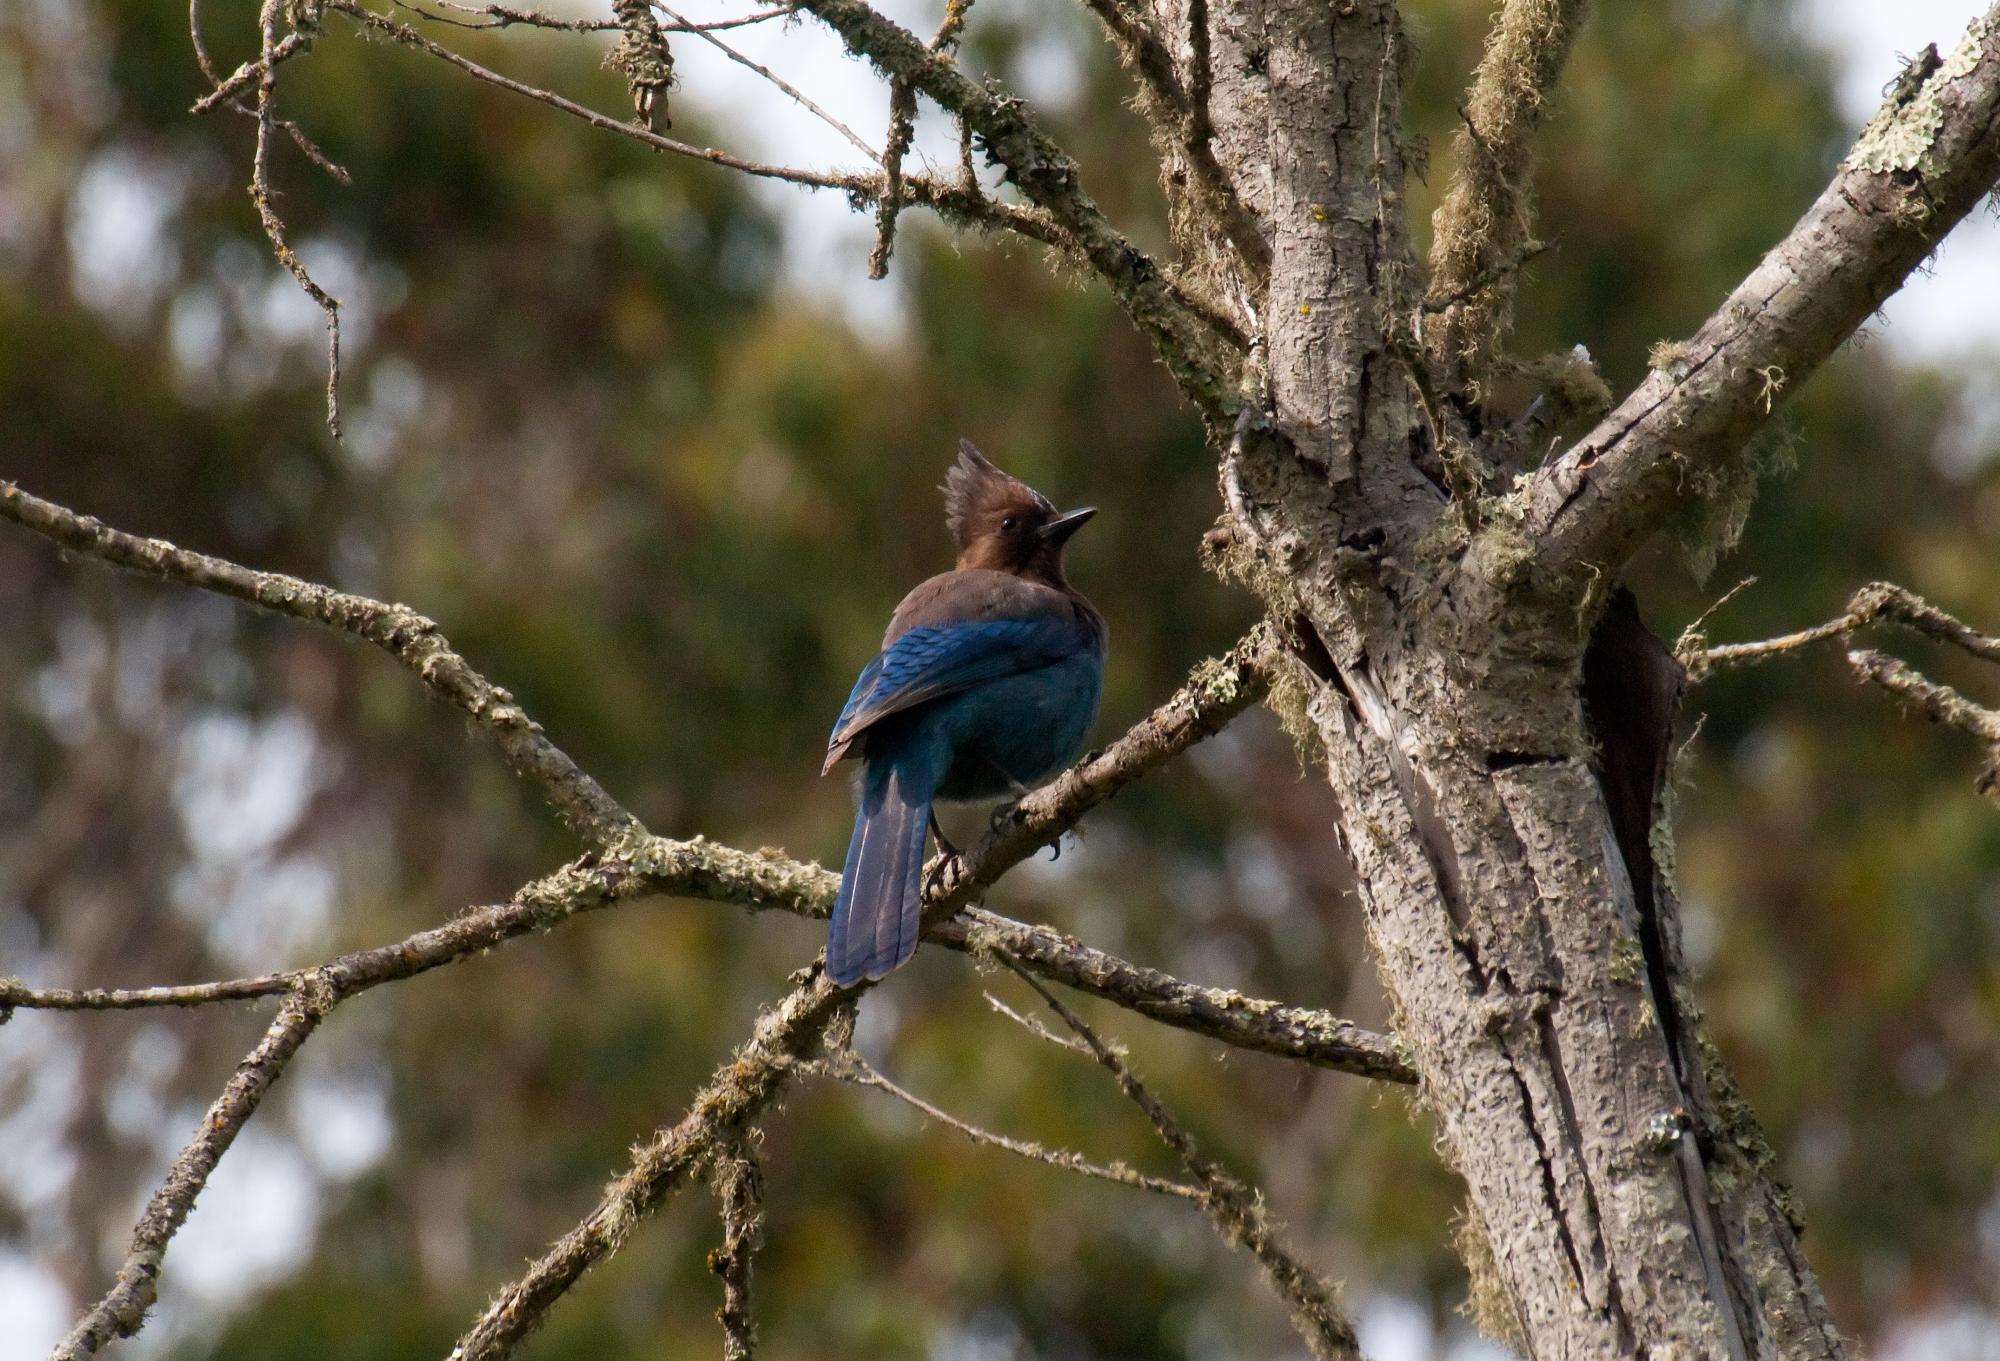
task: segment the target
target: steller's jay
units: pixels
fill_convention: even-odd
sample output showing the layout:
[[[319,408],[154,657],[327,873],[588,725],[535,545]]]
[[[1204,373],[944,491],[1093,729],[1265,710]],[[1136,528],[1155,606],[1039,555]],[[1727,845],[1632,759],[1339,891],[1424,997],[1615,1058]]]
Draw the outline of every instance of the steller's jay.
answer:
[[[863,670],[832,732],[823,773],[848,756],[861,758],[860,804],[830,928],[826,967],[833,983],[844,987],[885,976],[912,956],[917,942],[926,832],[934,827],[932,803],[1023,795],[1076,757],[1097,714],[1106,646],[1104,618],[1064,579],[1063,554],[1066,541],[1096,512],[1091,507],[1061,513],[1042,495],[999,469],[965,440],[944,486],[947,522],[960,550],[956,568],[917,585],[896,609],[880,652]]]

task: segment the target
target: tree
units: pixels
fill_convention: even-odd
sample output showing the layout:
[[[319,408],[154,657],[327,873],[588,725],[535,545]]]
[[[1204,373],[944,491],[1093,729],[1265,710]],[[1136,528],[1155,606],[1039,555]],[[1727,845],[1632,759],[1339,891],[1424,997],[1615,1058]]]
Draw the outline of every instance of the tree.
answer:
[[[1652,371],[1616,409],[1584,356],[1523,365],[1502,350],[1514,280],[1536,250],[1525,182],[1539,112],[1563,69],[1581,6],[1505,5],[1475,75],[1423,278],[1409,240],[1402,90],[1411,53],[1394,5],[1358,3],[1330,11],[1102,8],[1101,17],[1138,78],[1163,161],[1175,263],[1141,252],[1086,195],[1078,169],[1021,101],[965,77],[948,53],[966,14],[956,8],[930,44],[850,0],[801,4],[883,72],[895,111],[880,170],[842,176],[720,158],[739,169],[843,191],[877,216],[877,268],[890,261],[902,208],[927,206],[955,224],[1024,234],[1095,273],[1151,342],[1201,421],[1221,472],[1227,514],[1207,542],[1216,566],[1252,589],[1270,620],[1118,744],[1027,804],[976,851],[938,867],[929,940],[985,953],[1214,1037],[1419,1086],[1470,1194],[1465,1242],[1494,1326],[1535,1354],[1843,1355],[1763,1139],[1706,1037],[1685,973],[1661,812],[1680,668],[1614,583],[1647,537],[1686,522],[1711,538],[1738,528],[1759,470],[1748,439],[1993,184],[2000,162],[2000,19],[1989,13],[1950,57],[1916,62],[1808,214],[1691,339],[1656,351]],[[1314,1013],[1186,984],[965,905],[1002,873],[1120,787],[1268,692],[1325,768],[1341,803],[1332,832],[1352,862],[1399,1038],[1393,1043]],[[126,537],[10,486],[7,513],[78,551],[344,629],[386,648],[471,716],[591,849],[499,908],[321,968],[142,996],[9,988],[13,1006],[98,1006],[272,995],[284,1003],[142,1221],[118,1285],[79,1326],[68,1355],[138,1326],[166,1244],[215,1160],[322,1016],[351,994],[637,893],[664,892],[823,913],[827,875],[783,858],[655,837],[412,612]],[[849,1022],[852,1001],[810,973],[761,1016],[749,1045],[464,1340],[465,1355],[504,1353],[588,1267],[620,1248],[634,1220],[698,1171],[718,1176],[736,1249],[755,1214],[743,1137]],[[261,52],[205,103],[256,98],[254,198],[278,255],[311,290],[309,261],[289,246],[267,184],[279,74],[312,47],[323,11],[265,7]],[[1257,1222],[1253,1206],[1149,1103],[1206,1208],[1261,1258],[1324,1354],[1353,1347],[1337,1308]],[[535,87],[509,87],[659,150],[719,159],[653,129],[672,66],[660,20],[627,6],[614,25],[638,120],[618,123]],[[1902,592],[1865,591],[1818,638],[1890,618],[1990,659],[2000,648]],[[969,152],[962,177],[904,173],[899,162],[917,92],[959,121]],[[1862,673],[1995,744],[2000,721],[1878,654],[1855,654]],[[501,83],[398,18],[336,0],[323,12]],[[1697,671],[1771,653],[1690,643],[1680,652]],[[1547,386],[1527,416],[1509,421],[1500,395],[1527,376]],[[1581,436],[1537,463],[1545,434],[1594,418]],[[997,164],[1019,201],[981,184],[972,154]],[[1078,1021],[1086,1045],[1131,1085],[1130,1071]],[[491,23],[536,22],[493,8]]]

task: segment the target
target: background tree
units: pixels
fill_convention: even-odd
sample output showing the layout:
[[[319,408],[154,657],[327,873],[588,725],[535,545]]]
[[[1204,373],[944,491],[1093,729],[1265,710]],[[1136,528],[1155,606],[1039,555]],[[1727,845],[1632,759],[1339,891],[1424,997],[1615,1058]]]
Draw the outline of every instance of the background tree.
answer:
[[[321,429],[319,315],[272,263],[241,191],[253,122],[185,117],[193,70],[177,17],[140,4],[16,22],[5,316],[9,477],[118,526],[418,606],[651,829],[835,854],[847,816],[841,790],[804,784],[826,717],[900,586],[938,565],[942,540],[879,530],[934,521],[934,471],[961,430],[1059,494],[1113,505],[1077,568],[1117,630],[1107,739],[1253,622],[1255,602],[1201,575],[1191,549],[1215,518],[1214,456],[1235,425],[1189,421],[1103,292],[1065,288],[1028,252],[973,249],[901,219],[892,264],[911,297],[905,344],[856,345],[778,285],[775,224],[729,174],[675,163],[409,54],[355,42],[342,14],[282,74],[284,111],[352,177],[332,184],[275,129],[268,159],[297,257],[347,303],[344,444]],[[77,569],[16,534],[6,538],[5,867],[10,969],[48,987],[253,973],[395,938],[543,874],[575,845],[381,658],[197,595]],[[814,944],[817,926],[674,907],[617,912],[339,1009],[220,1166],[249,1165],[224,1252],[179,1242],[161,1284],[170,1333],[198,1354],[442,1352],[499,1281],[583,1210],[628,1140],[665,1123]],[[1902,725],[1828,656],[1708,683],[1679,840],[1703,1008],[1800,1191],[1837,1318],[1861,1332],[1938,1301],[1993,1302],[1979,1210],[1994,1196],[1990,878],[1992,819],[1955,779],[1965,751]],[[767,1351],[1009,1347],[1032,1354],[1276,1353],[1298,1344],[1187,1207],[1057,1175],[901,1122],[880,1094],[812,1083],[759,1132],[768,1204],[756,1309]],[[1550,99],[1537,162],[1541,228],[1561,245],[1527,269],[1511,351],[1531,357],[1587,341],[1616,392],[1645,378],[1653,341],[1689,333],[1810,202],[1845,149],[1819,70],[1772,9],[1600,15]],[[1271,730],[1238,727],[1092,816],[1082,851],[997,889],[993,905],[1186,977],[1387,1023],[1330,829],[1344,813]],[[1904,579],[1978,622],[1993,585],[1991,468],[1946,460],[1951,379],[1893,379],[1863,350],[1808,387],[1796,362],[1732,394],[1753,419],[1792,392],[1805,474],[1777,487],[1738,562],[1762,580],[1706,628],[1749,638],[1829,617],[1869,577]],[[1224,1163],[1257,1174],[1299,1254],[1362,1300],[1395,1293],[1448,1312],[1466,1293],[1443,1229],[1459,1188],[1430,1155],[1430,1113],[1275,1059],[1214,1060],[1214,1043],[1127,1022],[1135,1065]],[[54,1018],[23,1007],[5,1029],[21,1245],[88,1305],[124,1256],[133,1200],[157,1181],[269,1010]],[[862,1051],[956,1113],[1169,1173],[1148,1129],[1089,1064],[1011,1035],[935,948],[863,1009]],[[1170,195],[1159,202],[1127,74],[1079,40],[1088,58],[1074,105],[1037,111],[1109,218],[1219,313],[1258,297],[1208,245],[1256,254],[1169,118]],[[705,1230],[679,1205],[553,1312],[543,1351],[712,1345]],[[1475,180],[1444,165],[1486,15],[1426,7],[1404,131],[1438,146],[1437,188]],[[425,30],[426,35],[615,114],[628,95],[589,36]],[[977,14],[965,33],[965,67],[1019,85],[1039,14]],[[1709,601],[1663,553],[1632,567],[1650,618],[1668,635]],[[222,73],[252,52],[260,15],[219,4],[203,15]],[[1382,399],[1407,402],[1414,343],[1379,351]],[[1494,371],[1480,390],[1503,418],[1525,407],[1533,381]],[[1699,561],[1730,523],[1681,514],[1673,528]],[[1436,427],[1471,444],[1486,413],[1439,402]],[[1413,270],[1389,310],[1337,309],[1346,321],[1420,313]],[[1488,350],[1436,354],[1437,398]],[[1170,295],[1158,328],[1215,348]],[[1238,400],[1228,337],[1210,404]],[[210,1305],[257,1301],[218,1338]],[[707,889],[647,860],[659,886]],[[1942,678],[1964,663],[1911,653]]]

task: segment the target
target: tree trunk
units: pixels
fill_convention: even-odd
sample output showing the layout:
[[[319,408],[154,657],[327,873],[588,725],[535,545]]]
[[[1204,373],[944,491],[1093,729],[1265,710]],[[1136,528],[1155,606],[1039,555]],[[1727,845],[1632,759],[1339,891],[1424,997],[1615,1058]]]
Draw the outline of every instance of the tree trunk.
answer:
[[[1391,319],[1413,313],[1399,112],[1404,44],[1394,6],[1381,0],[1260,8],[1253,2],[1183,11],[1208,33],[1176,54],[1190,72],[1209,51],[1219,159],[1270,241],[1263,416],[1239,421],[1224,483],[1240,532],[1228,558],[1292,623],[1301,714],[1317,736],[1342,810],[1334,832],[1353,864],[1384,983],[1507,1304],[1496,1321],[1530,1357],[1789,1358],[1844,1357],[1763,1140],[1704,1037],[1686,988],[1660,802],[1680,672],[1629,601],[1584,569],[1548,580],[1505,498],[1488,498],[1480,525],[1445,497],[1446,474]]]

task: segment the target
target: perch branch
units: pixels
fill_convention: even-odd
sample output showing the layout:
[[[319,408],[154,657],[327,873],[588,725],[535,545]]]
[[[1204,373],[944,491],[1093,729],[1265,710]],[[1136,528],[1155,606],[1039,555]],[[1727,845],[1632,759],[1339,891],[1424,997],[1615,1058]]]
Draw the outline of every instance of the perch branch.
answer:
[[[1260,627],[1222,660],[1205,663],[1185,686],[1117,742],[1023,800],[1015,815],[967,857],[954,857],[927,878],[935,890],[925,939],[962,952],[1000,947],[1048,979],[1113,1002],[1159,1022],[1244,1048],[1367,1077],[1406,1083],[1414,1076],[1392,1041],[1320,1010],[1290,1006],[1188,982],[1096,950],[1048,927],[1021,923],[976,906],[939,920],[938,914],[958,907],[1125,785],[1220,727],[1263,693],[1265,667],[1273,653],[1268,631]],[[830,912],[839,878],[829,870],[769,852],[745,852],[700,838],[683,841],[640,834],[526,886],[507,904],[480,908],[398,942],[342,957],[319,968],[379,981],[425,971],[533,931],[548,929],[579,913],[651,895],[693,898],[822,919]],[[295,986],[302,974],[294,971],[184,986],[122,990],[34,989],[16,980],[0,980],[0,1007],[88,1010],[197,1005],[277,995]]]
[[[656,1210],[720,1142],[740,1137],[781,1096],[793,1072],[816,1056],[833,1024],[859,996],[859,991],[834,988],[818,964],[801,973],[793,990],[761,1014],[749,1043],[712,1076],[684,1117],[637,1150],[631,1167],[607,1185],[596,1208],[498,1296],[453,1350],[452,1361],[498,1361],[545,1320],[548,1310],[587,1271],[622,1246],[637,1220]],[[1277,646],[1268,628],[1259,628],[1230,655],[1231,661],[1202,667],[1189,685],[1119,741],[1022,801],[1015,814],[967,856],[951,856],[926,874],[925,920],[933,924],[964,907],[969,899],[1120,787],[1219,727],[1263,692],[1263,667]],[[693,856],[759,864],[768,880],[758,885],[734,875],[705,882],[699,895],[823,916],[830,910],[838,878],[822,868],[797,866],[776,856],[749,856],[698,842],[683,844]],[[1370,1061],[1374,1067],[1400,1066],[1385,1042]],[[1256,1024],[1254,1010],[1231,1018]],[[1191,1029],[1207,1017],[1191,1010]],[[644,876],[648,867],[636,859],[632,867]]]

